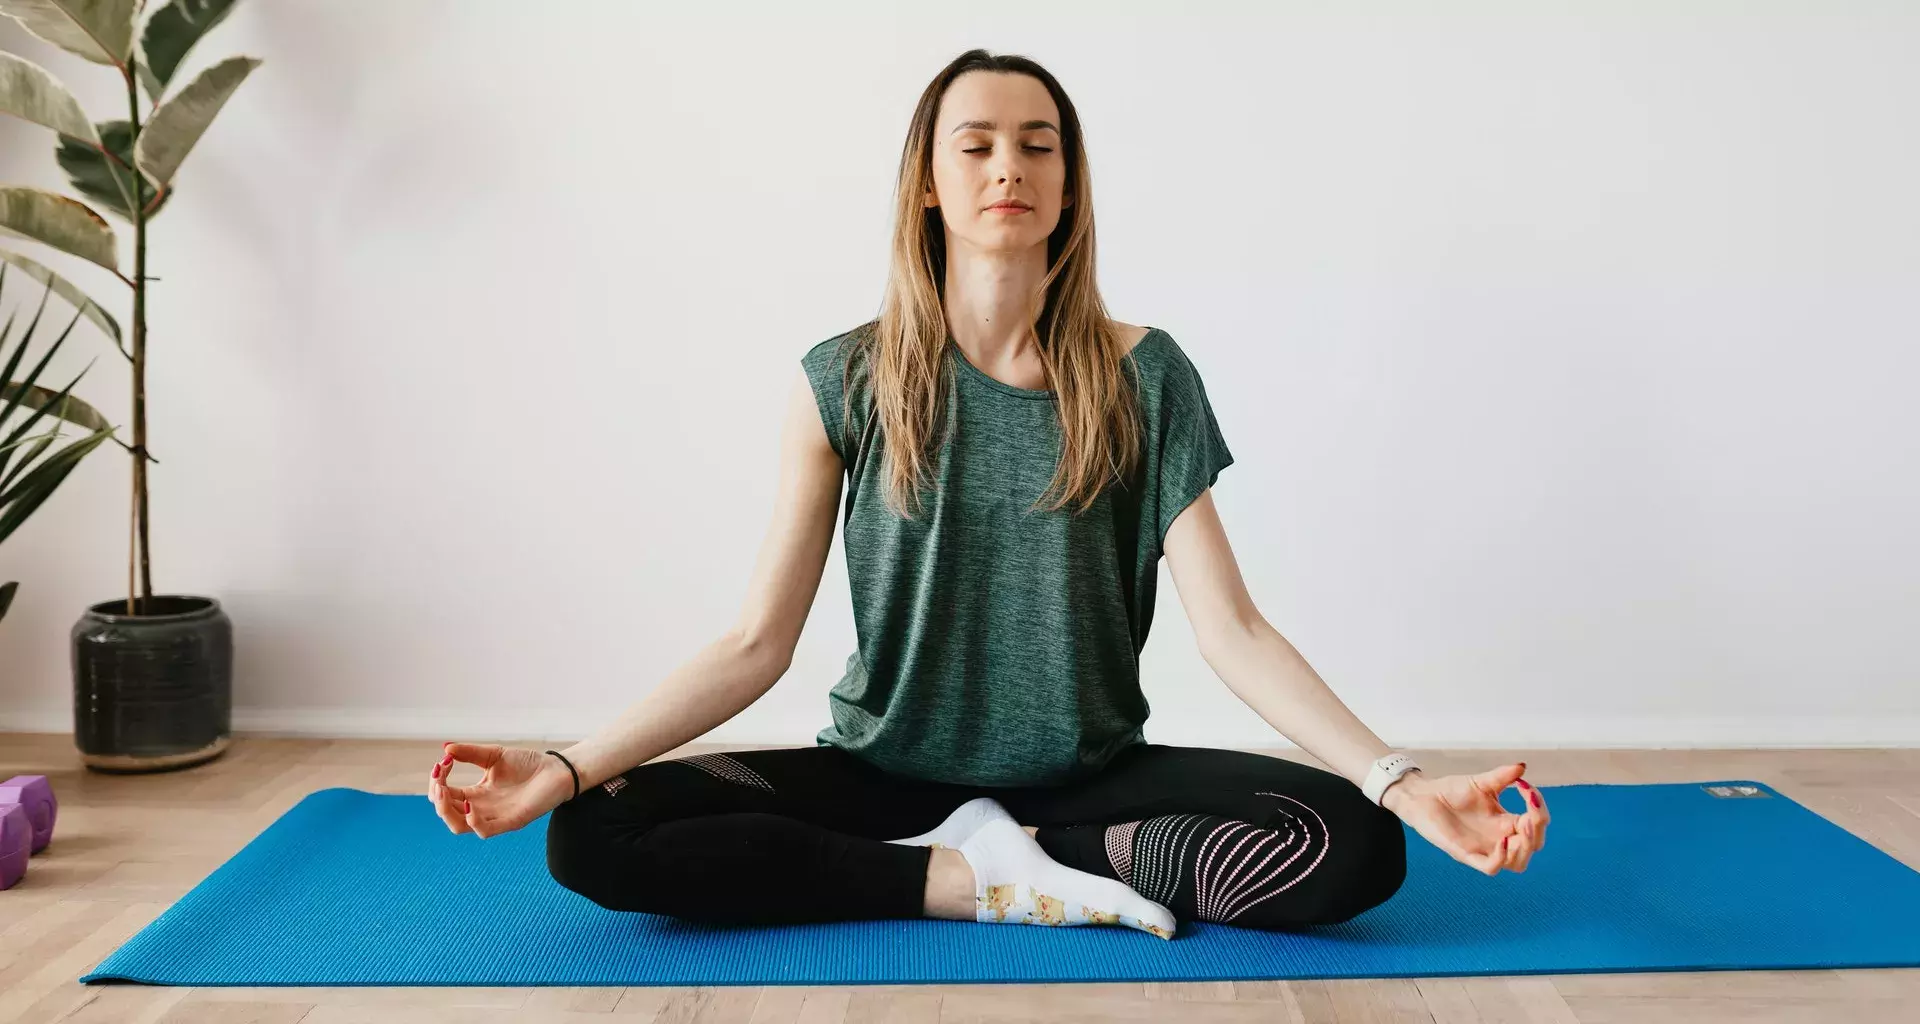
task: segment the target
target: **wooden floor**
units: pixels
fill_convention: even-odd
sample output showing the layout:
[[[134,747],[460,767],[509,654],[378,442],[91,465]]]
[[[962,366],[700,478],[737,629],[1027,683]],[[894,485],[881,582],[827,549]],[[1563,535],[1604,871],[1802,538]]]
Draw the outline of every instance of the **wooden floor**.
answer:
[[[54,841],[31,860],[26,880],[0,894],[0,1024],[55,1021],[142,1024],[621,1021],[829,1024],[833,1022],[1139,1021],[1172,1018],[1187,1024],[1219,1022],[1555,1022],[1753,1022],[1920,1021],[1920,969],[1540,975],[1519,977],[1253,982],[829,987],[381,988],[82,986],[76,981],[308,793],[331,786],[419,794],[440,743],[240,737],[220,759],[188,770],[118,777],[83,770],[68,734],[0,734],[0,780],[20,772],[50,775],[60,807]],[[1920,869],[1920,750],[1688,751],[1512,751],[1417,752],[1430,773],[1472,772],[1523,759],[1536,785],[1747,778],[1764,781],[1901,860]],[[697,743],[664,756],[736,747]],[[447,937],[448,954],[458,956],[459,938]]]

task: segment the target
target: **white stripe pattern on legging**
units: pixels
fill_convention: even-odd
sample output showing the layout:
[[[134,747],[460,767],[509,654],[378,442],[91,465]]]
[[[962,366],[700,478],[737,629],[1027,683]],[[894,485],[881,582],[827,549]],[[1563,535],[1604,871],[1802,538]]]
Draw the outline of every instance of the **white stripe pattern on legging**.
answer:
[[[1198,813],[1155,817],[1138,823],[1133,846],[1133,880],[1130,884],[1142,896],[1164,905],[1172,901],[1178,887],[1186,850],[1192,843],[1206,816]]]
[[[1247,909],[1300,883],[1322,862],[1330,846],[1330,834],[1322,818],[1303,803],[1282,793],[1257,793],[1298,804],[1306,816],[1281,808],[1278,812],[1284,819],[1284,829],[1265,828],[1234,820],[1216,828],[1201,847],[1196,863],[1195,901],[1197,914],[1204,920],[1223,922],[1232,920]],[[1308,852],[1314,852],[1312,860],[1281,884],[1295,864]],[[1290,854],[1267,871],[1267,866],[1279,855],[1290,850]]]
[[[1139,822],[1135,821],[1109,826],[1104,830],[1103,837],[1108,859],[1119,880],[1131,887],[1133,860],[1132,854],[1134,834]]]
[[[761,788],[770,793],[774,792],[774,787],[761,776],[733,757],[718,752],[670,759],[675,762],[687,764],[706,771],[724,780],[745,786]]]
[[[1298,805],[1305,815],[1279,808],[1280,827],[1265,828],[1234,819],[1215,825],[1200,843],[1195,860],[1195,906],[1198,919],[1219,922],[1230,921],[1251,907],[1298,884],[1322,862],[1330,846],[1330,833],[1320,815],[1299,801],[1283,794],[1259,792]],[[1108,826],[1104,838],[1107,855],[1119,879],[1149,899],[1167,905],[1176,894],[1187,851],[1210,815],[1181,813]],[[1314,852],[1313,859],[1283,884],[1281,880],[1308,851]],[[1290,850],[1290,854],[1267,871],[1274,858]]]

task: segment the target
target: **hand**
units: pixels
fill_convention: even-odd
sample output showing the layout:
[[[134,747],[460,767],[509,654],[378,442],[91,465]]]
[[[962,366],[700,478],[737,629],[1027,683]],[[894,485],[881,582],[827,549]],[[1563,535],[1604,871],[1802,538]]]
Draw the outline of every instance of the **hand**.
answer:
[[[486,744],[448,743],[445,756],[430,773],[427,795],[442,819],[455,834],[472,831],[483,839],[520,828],[572,797],[572,777],[558,758],[533,749]],[[485,769],[483,778],[472,786],[452,786],[447,780],[455,760],[474,764]]]
[[[1543,848],[1550,817],[1540,792],[1520,778],[1526,766],[1523,761],[1475,775],[1453,775],[1431,778],[1414,769],[1388,788],[1382,803],[1434,845],[1462,863],[1491,876],[1504,869],[1523,873],[1533,853]],[[1507,786],[1518,784],[1528,808],[1524,814],[1515,815],[1503,808],[1498,796]]]

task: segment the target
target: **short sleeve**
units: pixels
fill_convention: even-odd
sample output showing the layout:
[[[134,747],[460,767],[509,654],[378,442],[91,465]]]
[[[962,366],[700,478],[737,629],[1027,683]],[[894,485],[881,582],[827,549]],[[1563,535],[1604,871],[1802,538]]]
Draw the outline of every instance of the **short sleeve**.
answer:
[[[1148,413],[1154,418],[1147,455],[1152,462],[1148,496],[1153,507],[1154,552],[1163,550],[1165,536],[1178,516],[1215,482],[1220,472],[1235,461],[1222,433],[1199,372],[1177,347],[1168,345],[1169,354],[1160,370],[1158,394]]]
[[[813,346],[801,359],[828,437],[836,453],[846,462],[845,399],[845,359],[842,350],[842,336],[836,336]]]

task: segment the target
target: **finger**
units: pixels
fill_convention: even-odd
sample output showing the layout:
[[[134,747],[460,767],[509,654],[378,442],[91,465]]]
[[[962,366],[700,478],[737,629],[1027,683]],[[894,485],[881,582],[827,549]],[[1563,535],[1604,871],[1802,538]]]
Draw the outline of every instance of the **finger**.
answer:
[[[1545,829],[1551,818],[1542,793],[1524,780],[1517,780],[1517,784],[1528,806],[1527,815],[1534,833],[1534,844],[1536,849],[1544,845]]]
[[[1513,784],[1525,771],[1525,762],[1516,762],[1486,771],[1474,777],[1483,788],[1496,795]]]
[[[1504,865],[1506,853],[1506,841],[1503,839],[1492,852],[1484,857],[1483,872],[1491,877],[1497,875]]]
[[[1529,824],[1529,833],[1516,870],[1524,871],[1529,865],[1533,857],[1540,850],[1540,843],[1538,835],[1534,831],[1534,827]]]
[[[453,742],[446,746],[446,752],[452,755],[455,760],[473,764],[483,768],[489,768],[498,762],[503,755],[504,749],[501,745]]]
[[[464,827],[457,828],[455,832],[465,830],[466,820],[463,805],[471,800],[472,794],[470,787],[453,786],[447,780],[445,771],[441,771],[432,784],[435,788],[436,796],[436,803],[442,807],[442,817],[449,819],[450,827],[456,823]]]
[[[457,811],[456,807],[447,794],[447,787],[440,780],[434,780],[430,786],[430,794],[436,813],[454,834],[460,834],[470,830],[462,814]]]
[[[500,827],[500,822],[492,812],[491,807],[484,808],[479,805],[467,804],[466,819],[476,835],[483,839],[488,838],[506,830]]]
[[[1516,873],[1524,871],[1532,851],[1531,840],[1524,827],[1521,832],[1511,837],[1508,842],[1508,855],[1506,865],[1507,869]]]

